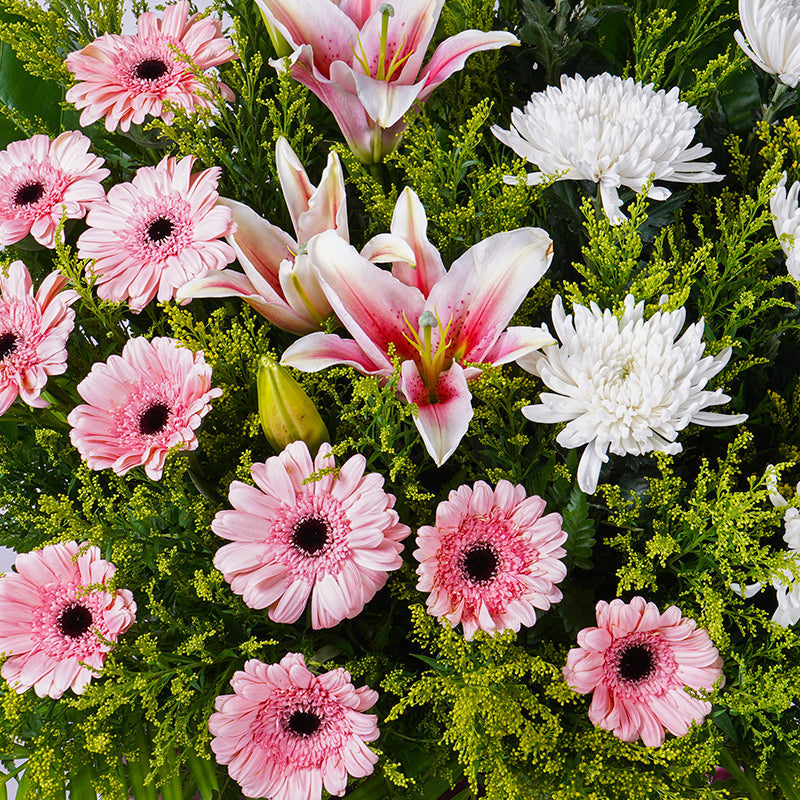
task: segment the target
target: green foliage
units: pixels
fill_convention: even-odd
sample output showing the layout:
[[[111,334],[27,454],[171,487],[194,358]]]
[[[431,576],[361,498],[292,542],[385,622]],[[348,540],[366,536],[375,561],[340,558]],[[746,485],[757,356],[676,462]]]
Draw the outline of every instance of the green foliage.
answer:
[[[523,21],[519,34],[522,41],[531,45],[538,63],[543,67],[546,84],[557,85],[562,74],[567,72],[568,65],[585,51],[587,43],[596,41],[598,28],[604,18],[622,22],[629,10],[624,5],[575,3],[564,0],[554,3],[546,3],[539,0],[523,0],[521,6]]]
[[[704,53],[715,40],[729,37],[734,20],[738,21],[737,15],[729,12],[729,5],[723,0],[703,0],[690,6],[682,0],[673,0],[667,3],[655,3],[642,0],[634,5],[632,17],[632,72],[636,80],[644,84],[653,83],[657,89],[669,89],[674,86],[693,86],[693,96],[698,97],[713,89],[713,79],[721,80],[736,69],[740,69],[744,63],[733,48],[727,48],[724,54],[717,57],[718,65],[710,74],[704,74],[709,68],[702,59]],[[703,64],[703,70],[694,69],[694,82],[687,81],[688,69],[697,64]],[[701,82],[706,85],[699,89]]]
[[[658,454],[660,477],[650,480],[643,502],[600,487],[612,512],[610,522],[617,527],[609,545],[622,554],[617,591],[642,593],[660,604],[674,603],[709,632],[725,661],[725,688],[717,700],[718,712],[711,718],[728,737],[736,763],[753,767],[761,784],[774,780],[774,758],[800,753],[800,734],[788,721],[800,690],[800,685],[794,665],[798,658],[798,633],[770,623],[762,605],[741,598],[729,588],[735,583],[741,586],[758,582],[769,587],[774,576],[791,576],[791,582],[800,580],[800,564],[784,547],[773,547],[785,508],[771,506],[765,477],[751,475],[744,488],[737,488],[741,460],[754,437],[743,430],[715,469],[704,459],[696,479],[691,482],[675,473],[673,457]],[[769,596],[764,605],[771,611],[778,604]],[[789,503],[796,508],[800,503],[796,496]]]
[[[113,172],[106,189],[166,156],[196,156],[195,170],[220,167],[220,194],[243,202],[288,232],[292,222],[275,171],[275,142],[285,136],[316,183],[331,152],[338,152],[347,170],[350,237],[355,246],[389,229],[396,200],[405,185],[417,192],[426,210],[429,236],[448,267],[474,243],[520,226],[541,225],[555,240],[554,263],[516,313],[511,324],[538,326],[547,321],[553,298],[619,310],[628,293],[646,304],[646,315],[685,307],[689,323],[704,318],[707,355],[733,348],[732,360],[716,381],[750,417],[747,430],[686,428],[678,456],[614,457],[596,498],[575,486],[579,450],[557,446],[558,425],[533,425],[521,413],[546,387],[514,364],[487,366],[471,384],[474,414],[461,446],[442,468],[429,458],[413,420],[417,409],[398,396],[399,358],[389,380],[361,376],[347,366],[294,375],[326,418],[338,464],[360,452],[394,498],[399,519],[413,531],[405,543],[404,565],[358,616],[329,630],[314,630],[308,617],[283,626],[243,604],[212,564],[220,540],[209,527],[235,480],[251,483],[250,467],[274,455],[259,428],[255,380],[261,355],[278,358],[295,338],[265,321],[238,299],[152,304],[135,316],[124,304],[98,300],[90,265],[75,255],[83,220],[64,223],[65,242],[52,251],[7,247],[2,263],[23,257],[37,285],[56,268],[79,295],[66,372],[48,378],[45,410],[15,402],[0,421],[0,542],[24,551],[65,539],[93,543],[119,568],[113,585],[135,591],[138,621],[122,638],[87,691],[56,702],[4,689],[0,695],[0,762],[28,797],[120,800],[191,797],[234,800],[239,787],[211,759],[207,722],[217,696],[230,692],[230,677],[251,657],[274,663],[289,651],[302,652],[317,671],[343,665],[359,683],[381,688],[376,775],[351,786],[353,800],[437,800],[452,786],[458,799],[631,800],[793,796],[797,791],[800,738],[793,709],[800,703],[800,633],[772,624],[774,576],[800,581],[800,570],[782,543],[784,509],[772,508],[764,477],[768,463],[800,461],[800,385],[797,378],[797,283],[788,277],[769,211],[769,197],[782,171],[800,179],[800,123],[788,114],[797,98],[769,85],[732,43],[733,8],[720,0],[639,0],[621,5],[501,0],[448,0],[430,48],[463,30],[513,29],[523,46],[477,54],[408,116],[405,137],[383,164],[365,167],[348,151],[331,113],[305,88],[269,63],[276,56],[256,3],[224,0],[239,59],[200,79],[215,108],[148,122],[125,136],[92,125],[86,132]],[[722,184],[671,186],[673,197],[658,203],[622,188],[629,220],[610,226],[591,182],[526,186],[527,165],[498,142],[489,129],[562,74],[597,74],[607,69],[671,90],[705,114],[696,139],[712,147]],[[413,539],[451,489],[478,481],[510,481],[543,498],[567,532],[563,600],[518,634],[465,638],[427,615],[417,584]],[[593,624],[596,601],[640,593],[663,609],[672,604],[709,631],[724,660],[725,684],[713,694],[709,719],[657,749],[620,741],[587,720],[590,699],[571,692],[561,673],[578,631]],[[170,453],[162,481],[149,481],[140,467],[124,475],[88,469],[70,442],[67,415],[81,400],[76,387],[94,364],[118,353],[131,336],[171,336],[193,351],[203,351],[222,394],[203,421],[197,451]],[[5,0],[0,25],[0,108],[6,140],[77,127],[77,114],[61,101],[72,80],[63,58],[103,32],[118,32],[123,5],[117,0],[52,0],[47,9],[27,0]],[[797,509],[795,464],[783,463],[782,492]],[[706,777],[720,763],[730,768],[735,784],[709,785]],[[768,588],[745,600],[729,588],[759,581]],[[232,88],[236,100],[224,100],[217,80]],[[327,332],[347,336],[332,318]]]
[[[495,150],[496,141],[487,140],[486,126],[492,111],[492,103],[485,99],[472,109],[466,122],[449,135],[423,111],[406,132],[401,146],[385,160],[393,179],[389,190],[342,146],[338,150],[359,193],[364,207],[370,209],[370,224],[367,235],[388,229],[399,187],[410,186],[419,196],[428,216],[428,237],[442,251],[446,266],[471,245],[495,233],[530,224],[535,213],[532,207],[541,192],[541,187],[527,187],[521,164],[487,163],[486,148],[490,145]],[[518,184],[506,184],[503,177],[511,173],[523,180]]]

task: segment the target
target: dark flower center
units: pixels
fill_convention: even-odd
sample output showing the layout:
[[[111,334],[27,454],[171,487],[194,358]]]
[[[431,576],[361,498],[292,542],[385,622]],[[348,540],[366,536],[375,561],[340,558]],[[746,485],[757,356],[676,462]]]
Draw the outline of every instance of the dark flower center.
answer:
[[[16,348],[18,341],[17,336],[12,332],[8,331],[0,335],[0,362],[13,353]]]
[[[497,572],[498,562],[497,554],[493,547],[487,543],[480,543],[473,546],[461,556],[461,569],[468,580],[477,583],[485,583],[492,579]]]
[[[35,204],[44,194],[44,186],[38,182],[31,182],[20,187],[14,196],[14,203],[18,206],[25,206]]]
[[[135,75],[139,80],[153,81],[157,80],[168,72],[168,67],[166,63],[159,59],[146,59],[138,64],[135,69]]]
[[[159,217],[148,225],[147,234],[151,241],[155,242],[159,242],[170,236],[174,229],[174,224],[170,219],[163,217]]]
[[[315,517],[310,517],[299,522],[295,525],[292,537],[292,543],[298,548],[310,555],[316,554],[324,547],[328,540],[329,530],[327,522],[321,518]]]
[[[649,677],[655,669],[655,659],[651,648],[640,644],[634,644],[627,648],[620,657],[618,664],[618,675],[623,681],[634,683],[642,681]]]
[[[162,431],[166,425],[169,415],[169,406],[163,403],[153,403],[142,412],[139,418],[139,432],[143,435],[154,435]]]
[[[316,713],[298,710],[292,713],[288,720],[287,725],[288,730],[297,736],[308,737],[314,734],[319,728],[321,724],[321,719]]]
[[[93,621],[93,617],[91,611],[81,604],[76,603],[63,609],[58,617],[57,622],[59,629],[63,635],[72,638],[76,638],[81,636],[88,631]]]

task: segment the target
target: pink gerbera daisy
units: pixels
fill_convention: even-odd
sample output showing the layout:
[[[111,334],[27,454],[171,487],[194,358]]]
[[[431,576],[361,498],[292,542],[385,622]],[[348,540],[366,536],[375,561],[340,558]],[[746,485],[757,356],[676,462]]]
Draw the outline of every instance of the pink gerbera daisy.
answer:
[[[56,231],[63,217],[82,218],[92,202],[103,199],[105,193],[100,182],[111,173],[103,165],[105,160],[89,153],[90,140],[78,131],[63,132],[54,141],[39,133],[28,139],[10,143],[0,154],[0,245],[4,246],[16,243],[30,234],[41,246],[54,249]]]
[[[129,131],[131,124],[142,124],[148,114],[162,119],[170,125],[175,113],[163,107],[166,100],[191,112],[197,107],[212,108],[213,102],[187,62],[178,57],[172,48],[189,58],[192,64],[202,71],[236,58],[230,41],[221,36],[222,24],[220,20],[189,14],[189,2],[182,1],[167,7],[160,20],[153,11],[144,13],[138,19],[136,36],[105,34],[81,50],[70,53],[65,62],[78,82],[66,92],[66,100],[82,110],[80,125],[86,126],[105,116],[105,128],[111,132],[119,125],[123,131]],[[225,84],[218,83],[224,99],[233,100],[235,96]]]
[[[49,375],[65,373],[67,356],[66,341],[74,325],[74,311],[69,307],[79,296],[72,290],[60,291],[66,283],[66,278],[56,272],[51,273],[43,282],[34,296],[31,278],[26,266],[20,261],[15,261],[4,270],[0,267],[0,414],[4,413],[19,395],[28,405],[38,408],[46,407],[49,403],[40,395]]]
[[[39,697],[59,698],[69,688],[80,694],[102,666],[111,647],[135,620],[136,605],[129,589],[105,590],[106,585],[116,571],[115,565],[101,558],[99,547],[69,543],[49,545],[40,550],[18,555],[15,564],[16,572],[0,574],[0,652],[9,656],[0,670],[0,674],[19,694],[32,687]]]
[[[721,658],[705,629],[697,629],[695,620],[682,619],[680,610],[672,605],[661,615],[656,605],[635,596],[628,605],[619,599],[598,602],[596,608],[598,627],[587,627],[578,634],[578,647],[570,650],[563,672],[565,679],[572,689],[581,693],[594,692],[588,716],[595,725],[610,731],[622,741],[633,742],[640,738],[646,746],[656,747],[664,743],[665,729],[677,736],[684,736],[693,722],[700,724],[711,710],[711,703],[692,696],[685,689],[710,691],[718,680],[724,681]]]
[[[233,248],[219,238],[235,233],[231,210],[216,203],[218,196],[216,189],[220,168],[216,166],[193,175],[191,171],[195,156],[188,156],[178,161],[167,156],[157,166],[140,168],[132,182],[120,184],[111,188],[105,201],[94,206],[87,217],[89,228],[78,239],[78,253],[81,258],[94,260],[94,264],[87,268],[87,276],[97,276],[98,297],[115,301],[129,300],[132,311],[141,311],[156,295],[159,301],[172,300],[178,288],[194,278],[202,277],[210,270],[219,270],[236,258]]]
[[[147,476],[153,480],[160,480],[167,453],[174,448],[193,450],[198,445],[195,430],[210,409],[209,400],[222,395],[222,389],[210,387],[211,367],[206,364],[202,352],[194,353],[170,338],[162,337],[149,341],[141,337],[127,341],[121,356],[113,355],[104,363],[96,363],[76,389],[88,404],[78,406],[69,414],[68,423],[73,426],[70,439],[92,469],[112,468],[119,476],[139,465],[143,465]]]
[[[268,607],[271,620],[288,624],[300,618],[310,594],[312,627],[316,629],[332,627],[346,618],[353,618],[387,581],[388,573],[402,565],[400,541],[411,532],[393,509],[396,497],[383,491],[383,477],[376,473],[364,474],[366,458],[355,454],[336,471],[329,443],[323,444],[313,462],[306,444],[300,440],[287,446],[279,455],[252,466],[251,472],[256,488],[234,480],[230,488],[230,500],[236,510],[219,511],[211,525],[216,534],[234,542],[219,549],[213,563],[249,607],[260,609]],[[316,480],[308,480],[312,473],[328,470]]]
[[[429,614],[447,619],[453,628],[461,621],[466,639],[470,640],[479,629],[492,635],[507,629],[518,631],[521,625],[532,626],[536,620],[535,608],[545,610],[562,599],[561,591],[554,585],[566,576],[566,567],[560,559],[567,554],[560,546],[568,537],[561,527],[562,517],[555,513],[541,516],[546,504],[539,496],[527,497],[523,487],[501,479],[494,491],[483,481],[451,491],[448,499],[437,506],[435,527],[425,526],[419,528],[415,556],[420,563],[417,589],[429,593],[427,604]]]
[[[272,800],[320,800],[323,786],[332,795],[344,795],[348,776],[363,777],[372,774],[378,756],[364,744],[379,737],[375,715],[362,713],[375,705],[379,694],[367,687],[355,688],[347,671],[338,667],[317,677],[307,669],[302,655],[290,652],[277,664],[269,665],[254,659],[247,662],[243,671],[237,671],[230,682],[235,694],[216,697],[216,712],[209,718],[209,728],[214,738],[211,747],[219,763],[228,765],[230,776],[238,782],[247,797],[263,797]]]

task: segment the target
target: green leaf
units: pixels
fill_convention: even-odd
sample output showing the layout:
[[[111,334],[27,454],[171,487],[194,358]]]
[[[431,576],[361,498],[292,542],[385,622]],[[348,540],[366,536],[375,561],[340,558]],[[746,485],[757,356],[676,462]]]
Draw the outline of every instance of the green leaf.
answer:
[[[0,103],[31,120],[38,116],[54,133],[62,129],[62,114],[59,104],[63,98],[62,89],[54,83],[41,80],[28,74],[23,65],[16,57],[12,47],[4,40],[0,44]],[[5,112],[0,117],[0,147],[5,148],[10,142],[29,137],[34,132],[21,130],[8,117]],[[0,20],[5,22],[17,19],[0,10]]]
[[[595,542],[593,521],[589,517],[589,507],[586,495],[577,487],[573,487],[568,503],[561,511],[563,519],[563,530],[569,534],[564,546],[567,551],[567,560],[568,566],[584,569],[592,569],[591,555]]]

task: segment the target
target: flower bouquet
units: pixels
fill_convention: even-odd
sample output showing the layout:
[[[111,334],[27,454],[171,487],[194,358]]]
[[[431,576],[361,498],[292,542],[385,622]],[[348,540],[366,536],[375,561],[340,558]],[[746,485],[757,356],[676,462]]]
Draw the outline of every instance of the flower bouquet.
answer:
[[[793,0],[648,0],[605,5],[601,0],[221,0],[199,12],[185,0],[151,10],[137,0],[124,30],[118,0],[2,0],[0,39],[0,543],[18,554],[0,583],[0,798],[104,799],[437,800],[800,798],[800,305],[800,102],[800,4]]]

